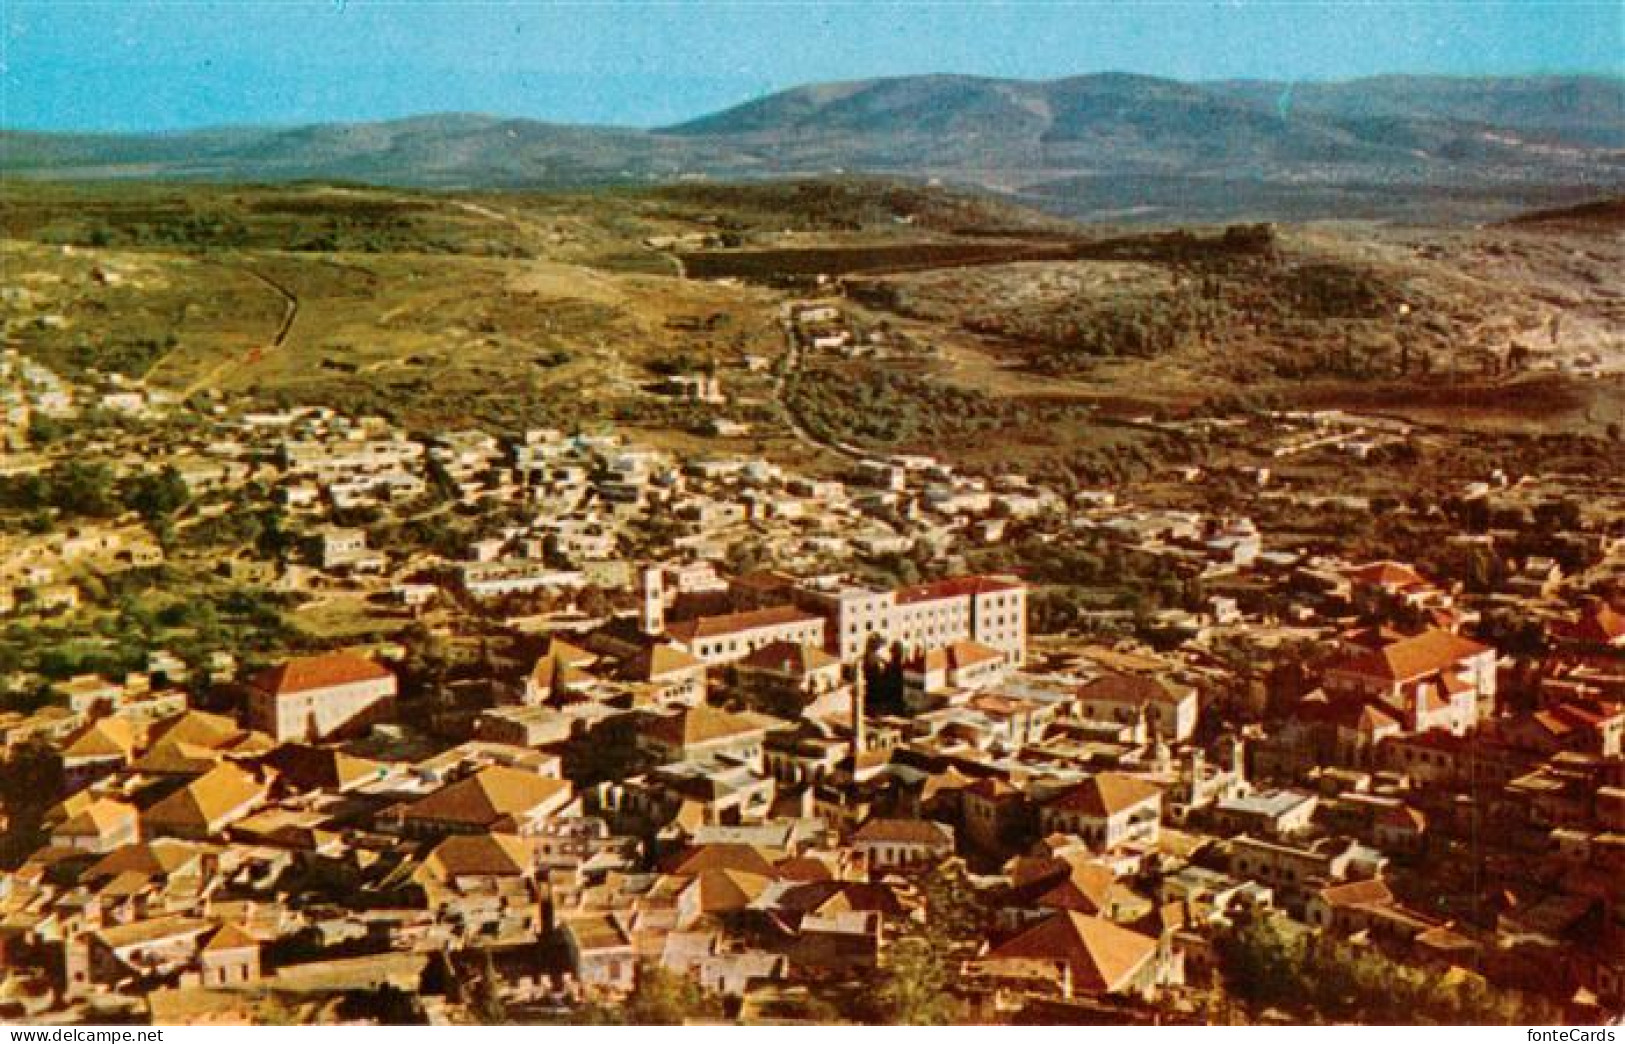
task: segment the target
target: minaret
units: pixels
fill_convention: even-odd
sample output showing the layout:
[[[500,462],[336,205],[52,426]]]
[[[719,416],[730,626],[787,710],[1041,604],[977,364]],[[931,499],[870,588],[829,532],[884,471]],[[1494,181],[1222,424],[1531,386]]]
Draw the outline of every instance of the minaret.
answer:
[[[657,564],[644,568],[642,576],[642,600],[641,627],[644,634],[654,636],[662,635],[665,631],[664,618],[664,596],[662,571]]]
[[[866,750],[866,682],[864,666],[860,660],[857,669],[853,685],[851,730],[854,767],[859,755]]]

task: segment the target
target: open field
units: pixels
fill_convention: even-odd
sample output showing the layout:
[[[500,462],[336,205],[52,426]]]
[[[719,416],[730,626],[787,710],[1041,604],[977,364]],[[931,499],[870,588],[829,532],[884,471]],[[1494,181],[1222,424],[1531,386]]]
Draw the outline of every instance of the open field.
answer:
[[[8,302],[7,342],[62,370],[111,369],[183,395],[216,392],[377,412],[421,428],[630,425],[689,453],[746,446],[777,460],[837,463],[784,425],[766,376],[744,371],[746,355],[773,360],[785,351],[777,315],[792,292],[772,286],[844,274],[853,320],[890,329],[924,353],[860,362],[818,359],[816,380],[857,388],[889,373],[927,415],[934,398],[957,403],[948,428],[862,423],[871,449],[931,447],[970,462],[989,455],[989,429],[1023,457],[1104,452],[1126,436],[1101,432],[1138,416],[1275,401],[1403,414],[1424,422],[1601,432],[1619,412],[1625,349],[1625,296],[1610,277],[1625,261],[1612,209],[1477,229],[1419,229],[1350,224],[1196,232],[1080,228],[993,201],[871,182],[566,193],[440,194],[336,186],[14,185],[5,190],[3,261]],[[676,402],[651,390],[661,374],[715,366],[731,402],[718,406]],[[749,439],[716,440],[700,430],[714,416],[751,421]],[[735,248],[675,254],[669,243],[701,241]]]

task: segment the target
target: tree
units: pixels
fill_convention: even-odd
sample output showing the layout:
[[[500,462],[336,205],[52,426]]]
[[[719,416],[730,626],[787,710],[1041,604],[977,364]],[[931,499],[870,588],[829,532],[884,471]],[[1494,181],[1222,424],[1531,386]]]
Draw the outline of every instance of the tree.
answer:
[[[960,1021],[961,1006],[953,991],[959,962],[972,954],[986,934],[988,914],[967,875],[962,862],[956,859],[935,866],[918,879],[924,923],[907,929],[893,941],[877,985],[857,1015],[860,1021],[898,1025],[948,1025]]]
[[[871,1021],[894,1025],[936,1026],[955,1023],[958,1012],[958,1003],[949,992],[952,973],[947,956],[927,936],[913,935],[896,939],[892,944],[888,962],[880,974],[880,980],[874,994],[875,1010]]]
[[[579,1022],[590,1025],[664,1026],[681,1025],[688,1021],[720,1018],[723,1014],[720,999],[706,991],[693,979],[678,975],[657,965],[640,965],[634,988],[620,1006],[593,1004],[582,1011]]]
[[[190,502],[190,493],[178,470],[170,465],[158,472],[141,474],[127,481],[122,491],[122,500],[126,508],[137,512],[150,525],[155,526],[185,507]]]
[[[975,947],[984,937],[988,919],[987,913],[959,858],[934,865],[919,881],[919,885],[926,919],[925,930],[927,938],[941,950],[961,950]]]
[[[1304,985],[1302,978],[1304,952],[1301,937],[1287,934],[1280,919],[1260,916],[1250,920],[1220,939],[1219,953],[1226,986],[1234,996],[1261,1007],[1273,1006],[1302,998]]]

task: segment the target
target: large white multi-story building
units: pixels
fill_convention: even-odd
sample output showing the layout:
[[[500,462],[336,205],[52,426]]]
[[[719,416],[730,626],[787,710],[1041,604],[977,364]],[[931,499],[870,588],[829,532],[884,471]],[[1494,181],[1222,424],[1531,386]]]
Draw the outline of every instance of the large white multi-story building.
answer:
[[[853,661],[864,655],[873,636],[878,635],[883,642],[890,645],[896,597],[893,591],[877,591],[851,584],[826,587],[803,585],[793,592],[796,602],[803,608],[826,618],[825,649],[845,661]]]
[[[1011,665],[1022,665],[1026,655],[1026,586],[1018,580],[1000,577],[966,576],[904,587],[894,591],[878,591],[854,585],[817,586],[804,584],[795,591],[796,603],[827,618],[826,649],[848,662],[862,656],[876,635],[886,647],[901,643],[906,657],[969,640],[991,647],[1003,653]]]
[[[1024,664],[1026,641],[1026,586],[1018,580],[970,575],[902,588],[896,592],[896,605],[892,618],[892,641],[900,643],[909,654],[969,639],[1003,652],[1013,666]]]

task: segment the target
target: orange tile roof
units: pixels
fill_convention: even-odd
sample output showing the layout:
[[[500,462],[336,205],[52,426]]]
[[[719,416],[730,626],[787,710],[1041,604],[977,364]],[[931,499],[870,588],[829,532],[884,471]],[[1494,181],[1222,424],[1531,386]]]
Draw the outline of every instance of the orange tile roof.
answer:
[[[1385,730],[1403,728],[1403,723],[1395,714],[1381,704],[1369,702],[1361,705],[1359,712],[1355,720],[1356,728],[1363,733],[1375,734]]]
[[[643,648],[627,663],[625,673],[635,680],[654,682],[705,667],[705,662],[676,646],[663,643],[657,643]]]
[[[1593,645],[1617,645],[1625,641],[1625,613],[1618,612],[1610,603],[1599,601],[1588,607],[1573,621],[1556,621],[1550,626],[1554,636],[1570,641]]]
[[[1067,910],[1058,912],[1019,933],[1006,942],[992,949],[982,960],[990,962],[1017,960],[1041,960],[1067,963],[1071,967],[1075,990],[1087,994],[1109,993],[1124,989],[1157,950],[1157,940],[1099,918]]]
[[[111,851],[86,871],[85,879],[95,881],[127,874],[134,874],[147,878],[170,875],[203,856],[207,850],[191,843],[173,839],[165,838],[125,845]]]
[[[54,829],[51,833],[69,836],[102,837],[128,824],[137,818],[137,810],[129,804],[105,798],[95,800]]]
[[[222,753],[213,747],[193,743],[165,740],[153,746],[141,757],[135,761],[133,767],[139,772],[158,775],[203,776],[222,760]]]
[[[694,877],[687,890],[694,896],[700,913],[723,913],[746,909],[771,883],[768,877],[732,869],[712,868],[702,871]]]
[[[1394,895],[1383,880],[1375,878],[1330,886],[1320,890],[1319,897],[1329,905],[1336,907],[1355,907],[1390,904],[1394,902]]]
[[[1397,682],[1409,681],[1456,667],[1464,660],[1489,651],[1489,647],[1452,633],[1434,629],[1418,635],[1397,640],[1381,648],[1337,661],[1329,669]]]
[[[182,743],[212,749],[228,743],[243,732],[231,717],[204,712],[194,709],[159,725],[154,729],[150,738],[154,745],[162,743]]]
[[[892,888],[884,884],[833,879],[799,884],[785,890],[776,901],[778,909],[800,913],[825,914],[839,912],[876,912],[888,915],[902,914],[904,908]]]
[[[225,922],[203,948],[204,952],[214,953],[258,948],[260,942],[233,922]]]
[[[405,807],[401,813],[406,819],[490,827],[516,816],[525,815],[571,791],[571,783],[562,780],[546,778],[530,772],[501,766],[489,766],[464,779],[451,783]]]
[[[301,744],[283,744],[264,755],[262,761],[276,770],[279,776],[300,791],[319,790],[342,791],[379,777],[388,770],[384,763],[356,757],[337,750]]]
[[[1012,867],[1012,886],[1010,901],[1012,905],[1050,909],[1070,910],[1088,914],[1099,914],[1108,909],[1117,875],[1109,865],[1088,859],[1053,857],[1030,857],[1016,860]]]
[[[640,732],[669,746],[681,749],[717,740],[765,731],[775,721],[760,715],[732,713],[706,704],[701,705],[648,721],[640,726]]]
[[[1154,784],[1138,778],[1110,772],[1102,772],[1067,790],[1050,802],[1049,807],[1071,811],[1078,811],[1095,818],[1105,818],[1116,815],[1153,798],[1160,797],[1162,790]]]
[[[1392,561],[1378,561],[1343,571],[1344,575],[1355,582],[1370,586],[1399,589],[1421,586],[1433,586],[1411,566]]]
[[[777,876],[778,871],[768,853],[759,847],[736,843],[717,843],[692,847],[679,853],[668,862],[665,872],[676,876],[692,876],[711,869],[729,869],[767,877]]]
[[[934,845],[952,846],[954,838],[951,828],[944,824],[929,820],[906,819],[872,818],[852,835],[852,842]]]
[[[296,658],[254,676],[249,685],[263,692],[281,695],[307,692],[366,681],[393,679],[393,673],[371,659],[349,652],[339,651],[316,656]]]
[[[809,883],[831,881],[835,880],[835,871],[825,860],[812,856],[788,857],[775,865],[775,872],[781,879]]]
[[[61,751],[64,759],[83,759],[130,758],[136,746],[136,727],[124,718],[102,718],[82,730],[77,737]]]
[[[1004,659],[1004,654],[998,650],[973,640],[962,640],[947,645],[918,653],[907,663],[906,668],[911,671],[961,670],[982,663]]]
[[[495,833],[452,836],[441,842],[424,860],[424,868],[441,881],[457,877],[522,877],[530,871],[533,861],[531,852],[522,839],[512,835]]]
[[[589,666],[598,660],[597,655],[588,650],[568,642],[555,636],[550,638],[546,655],[564,663],[574,666]]]
[[[220,764],[206,774],[160,801],[147,810],[143,818],[147,826],[160,830],[167,828],[196,829],[214,829],[223,818],[265,796],[268,788],[248,772],[227,761]]]
[[[572,685],[580,685],[593,681],[593,675],[569,660],[555,655],[551,652],[537,660],[529,676],[531,684],[543,692],[551,694]]]

